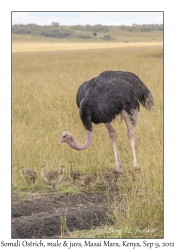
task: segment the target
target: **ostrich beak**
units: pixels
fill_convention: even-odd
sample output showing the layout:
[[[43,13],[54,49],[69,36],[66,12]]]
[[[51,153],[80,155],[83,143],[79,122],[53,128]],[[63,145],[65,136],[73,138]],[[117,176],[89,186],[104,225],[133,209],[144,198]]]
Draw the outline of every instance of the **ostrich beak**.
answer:
[[[59,147],[60,143],[61,145],[63,141],[61,139],[58,144]]]

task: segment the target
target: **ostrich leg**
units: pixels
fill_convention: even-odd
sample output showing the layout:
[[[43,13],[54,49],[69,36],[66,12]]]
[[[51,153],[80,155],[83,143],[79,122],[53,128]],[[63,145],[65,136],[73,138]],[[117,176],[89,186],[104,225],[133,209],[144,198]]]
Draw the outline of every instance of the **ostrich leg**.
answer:
[[[116,132],[115,130],[110,123],[105,123],[106,128],[109,134],[110,139],[112,140],[113,146],[114,154],[116,165],[117,171],[122,173],[124,171],[120,161],[119,153],[118,153],[116,141]]]
[[[136,169],[140,169],[139,164],[138,166],[136,155],[135,148],[134,135],[134,131],[132,127],[132,126],[128,113],[124,110],[121,111],[121,116],[122,116],[126,124],[128,130],[127,131],[127,135],[130,141],[133,155],[133,161],[135,170]]]

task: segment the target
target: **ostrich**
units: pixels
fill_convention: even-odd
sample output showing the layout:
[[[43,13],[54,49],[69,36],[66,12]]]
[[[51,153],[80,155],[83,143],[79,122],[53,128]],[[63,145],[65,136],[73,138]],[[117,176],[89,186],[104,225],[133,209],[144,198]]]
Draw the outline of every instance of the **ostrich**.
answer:
[[[139,165],[138,165],[136,156],[134,138],[134,132],[133,127],[136,126],[140,105],[140,104],[149,111],[154,104],[153,97],[151,93],[141,80],[134,73],[121,71],[105,71],[100,74],[96,77],[90,80],[83,83],[79,88],[76,97],[76,102],[79,109],[79,114],[83,124],[86,131],[86,141],[84,145],[79,145],[71,133],[67,131],[63,131],[58,145],[64,142],[68,143],[70,147],[76,150],[84,150],[90,146],[92,142],[93,135],[92,128],[92,123],[96,124],[103,123],[107,129],[108,133],[113,145],[114,154],[116,166],[116,170],[121,173],[124,171],[122,166],[117,148],[116,139],[116,130],[112,127],[111,122],[119,115],[123,118],[126,124],[127,128],[127,135],[130,141],[132,150],[133,157],[133,161],[134,169],[140,169]]]
[[[109,191],[111,188],[112,182],[115,181],[115,176],[113,172],[111,171],[107,171],[99,174],[99,178],[106,187]],[[115,183],[116,185],[116,182]]]
[[[36,179],[37,179],[37,175],[36,171],[32,170],[34,169],[28,170],[27,170],[22,166],[21,168],[22,174],[24,178],[29,184],[30,186],[30,184],[34,184]]]
[[[80,171],[77,170],[72,168],[72,163],[73,162],[69,161],[70,166],[69,173],[71,179],[73,180],[75,186],[75,181],[76,179],[80,179]]]
[[[95,169],[94,174],[89,174],[81,176],[80,179],[82,185],[82,187],[83,185],[85,190],[87,185],[89,189],[89,193],[90,191],[90,186],[95,185],[96,182],[98,178],[98,175]]]
[[[42,175],[44,179],[48,185],[52,185],[51,186],[54,191],[56,185],[60,182],[61,182],[62,179],[64,175],[64,171],[65,167],[63,164],[61,167],[61,171],[59,172],[56,170],[52,170],[48,172],[46,172],[46,167],[43,165],[41,166],[42,170]]]

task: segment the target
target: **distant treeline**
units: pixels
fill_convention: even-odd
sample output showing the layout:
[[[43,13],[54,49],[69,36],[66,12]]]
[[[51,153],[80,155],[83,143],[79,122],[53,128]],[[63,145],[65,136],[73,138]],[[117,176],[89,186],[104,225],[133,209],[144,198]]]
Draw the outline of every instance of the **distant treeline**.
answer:
[[[104,34],[103,36],[99,35],[102,39],[109,40],[113,38],[108,34],[113,26],[105,26],[100,24],[94,25],[87,25],[83,26],[79,25],[67,26],[60,26],[60,24],[52,21],[51,25],[39,26],[41,25],[31,24],[24,25],[22,24],[16,25],[12,25],[12,33],[15,34],[29,34],[43,36],[47,37],[62,38],[69,37],[69,36],[77,38],[85,39],[89,39],[97,36],[98,33]],[[152,24],[150,25],[141,25],[133,24],[132,26],[128,26],[122,25],[123,26],[118,26],[119,29],[129,32],[137,31],[140,32],[145,32],[160,30],[158,31],[163,31],[163,25]]]
[[[124,25],[120,26],[120,29],[125,30],[130,32],[135,31],[143,32],[156,31],[163,31],[163,25],[151,24],[149,24],[145,25],[147,24],[140,25],[134,24],[131,26],[126,26]]]

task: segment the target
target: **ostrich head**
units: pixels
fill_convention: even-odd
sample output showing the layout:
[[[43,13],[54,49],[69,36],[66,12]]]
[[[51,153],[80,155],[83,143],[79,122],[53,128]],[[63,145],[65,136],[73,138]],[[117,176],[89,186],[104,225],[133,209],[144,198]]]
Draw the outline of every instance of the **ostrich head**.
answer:
[[[82,145],[79,145],[76,141],[72,134],[68,131],[63,131],[61,135],[60,142],[59,140],[58,146],[64,142],[68,143],[70,147],[76,150],[83,150],[89,147],[92,141],[92,131],[88,131],[87,129],[87,136],[86,143]]]
[[[61,133],[61,137],[59,142],[58,145],[58,147],[61,143],[66,142],[70,145],[73,143],[73,138],[72,134],[68,131],[64,131]]]
[[[44,173],[46,169],[45,165],[44,164],[43,166],[42,164],[41,169]]]
[[[61,170],[64,171],[65,167],[64,165],[61,165]]]

